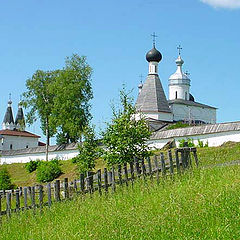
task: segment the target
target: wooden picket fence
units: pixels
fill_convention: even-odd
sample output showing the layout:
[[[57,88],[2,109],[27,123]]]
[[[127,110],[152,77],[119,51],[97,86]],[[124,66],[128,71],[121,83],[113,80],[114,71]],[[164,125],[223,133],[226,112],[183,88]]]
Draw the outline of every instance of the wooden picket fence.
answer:
[[[57,202],[70,199],[79,194],[92,194],[97,191],[101,196],[104,191],[107,195],[108,191],[115,192],[118,184],[119,186],[126,185],[133,185],[135,180],[141,178],[159,182],[161,177],[172,176],[177,173],[179,174],[192,167],[194,161],[196,166],[198,166],[197,148],[191,148],[185,147],[183,148],[174,149],[174,158],[171,150],[168,151],[166,160],[162,152],[159,156],[155,155],[152,159],[149,158],[145,159],[136,159],[128,164],[120,165],[114,167],[109,171],[105,167],[103,173],[100,168],[96,173],[88,172],[86,177],[82,174],[80,175],[80,179],[76,179],[70,183],[66,177],[63,182],[57,180],[46,185],[39,185],[20,188],[12,190],[0,191],[0,218],[4,215],[10,217],[13,212],[18,212],[30,209],[42,208],[45,206],[51,207],[53,201]]]

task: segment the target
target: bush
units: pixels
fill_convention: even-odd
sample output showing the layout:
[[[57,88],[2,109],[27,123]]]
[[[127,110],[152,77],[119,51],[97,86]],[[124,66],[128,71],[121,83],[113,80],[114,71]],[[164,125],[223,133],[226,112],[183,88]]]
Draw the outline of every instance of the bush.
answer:
[[[188,138],[187,140],[183,139],[179,140],[179,147],[185,147],[185,143],[187,143],[187,147],[195,147],[195,145],[193,141],[193,139]]]
[[[30,173],[36,170],[40,162],[40,160],[33,161],[31,160],[30,162],[26,163],[25,167],[28,173],[29,172]]]
[[[4,168],[0,170],[0,190],[4,190],[11,189],[15,186],[11,183],[11,181],[10,175],[6,168]]]
[[[198,139],[198,145],[197,146],[201,148],[206,147],[208,147],[208,140],[204,145],[204,142]]]
[[[56,159],[52,160],[47,162],[43,161],[38,165],[36,175],[38,183],[39,182],[48,182],[52,181],[56,178],[60,176],[62,173],[60,161]]]
[[[169,125],[166,129],[168,130],[181,128],[185,128],[190,126],[190,125],[185,123],[179,122],[176,123],[171,125]]]

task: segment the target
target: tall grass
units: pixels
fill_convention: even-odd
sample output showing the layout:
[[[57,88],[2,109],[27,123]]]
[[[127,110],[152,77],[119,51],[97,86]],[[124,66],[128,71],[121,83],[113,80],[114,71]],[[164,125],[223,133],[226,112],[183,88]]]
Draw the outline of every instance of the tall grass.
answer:
[[[140,181],[136,182],[133,189],[129,187],[118,188],[116,193],[100,196],[96,193],[91,197],[87,196],[83,198],[79,197],[72,201],[68,201],[54,204],[51,209],[45,208],[41,215],[38,210],[34,215],[32,211],[20,213],[18,217],[15,213],[9,221],[4,216],[0,230],[0,239],[107,239],[214,239],[240,239],[240,229],[239,225],[240,219],[240,166],[232,166],[230,167],[219,167],[197,170],[187,173],[180,177],[176,176],[174,180],[170,179],[166,179],[158,185],[156,183]]]

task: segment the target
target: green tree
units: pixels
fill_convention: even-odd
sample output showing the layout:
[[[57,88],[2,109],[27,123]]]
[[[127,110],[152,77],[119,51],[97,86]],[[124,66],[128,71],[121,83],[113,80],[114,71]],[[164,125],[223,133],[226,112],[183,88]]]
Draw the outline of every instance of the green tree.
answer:
[[[46,160],[48,160],[48,149],[50,137],[52,137],[56,132],[56,126],[54,123],[52,116],[52,112],[54,105],[54,97],[55,95],[53,89],[53,84],[56,80],[56,79],[60,72],[58,71],[47,71],[37,70],[33,75],[33,76],[26,81],[26,85],[27,91],[23,93],[23,104],[29,111],[26,116],[27,116],[26,120],[28,124],[33,124],[38,118],[41,124],[41,128],[47,140],[46,145]]]
[[[100,156],[101,150],[99,146],[99,143],[97,139],[94,131],[94,127],[86,126],[84,129],[83,134],[84,140],[79,146],[79,153],[76,157],[71,160],[78,165],[79,172],[81,173],[85,173],[88,171],[92,171],[95,167],[95,162]]]
[[[6,168],[4,168],[0,170],[0,190],[4,190],[11,189],[15,186],[11,183],[11,181],[10,175]]]
[[[53,88],[55,95],[54,101],[53,116],[56,126],[58,126],[57,143],[59,144],[63,143],[76,142],[80,139],[84,128],[89,122],[91,118],[90,109],[90,101],[93,97],[92,89],[91,84],[91,78],[92,70],[90,66],[86,63],[86,57],[75,54],[70,57],[66,57],[65,66],[61,71],[54,84],[54,88]]]
[[[148,124],[143,116],[137,112],[133,104],[133,99],[129,97],[129,96],[124,89],[120,93],[120,99],[121,105],[120,109],[116,110],[113,107],[113,117],[111,122],[107,124],[107,128],[103,134],[103,144],[108,149],[104,151],[103,157],[109,166],[116,164],[120,164],[133,161],[134,157],[141,158],[151,155],[146,142],[150,137],[151,133],[149,129]],[[140,118],[137,121],[135,117],[138,113]]]

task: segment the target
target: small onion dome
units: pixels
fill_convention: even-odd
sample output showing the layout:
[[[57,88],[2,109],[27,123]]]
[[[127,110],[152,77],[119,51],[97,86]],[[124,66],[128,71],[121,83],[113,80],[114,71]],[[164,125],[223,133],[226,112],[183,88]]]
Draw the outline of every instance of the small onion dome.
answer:
[[[189,101],[193,101],[194,103],[195,100],[192,94],[189,94]]]
[[[155,48],[155,45],[146,55],[146,60],[149,62],[160,62],[162,58],[162,54]]]
[[[180,55],[179,55],[175,62],[176,62],[177,66],[181,66],[185,63],[184,62]]]

